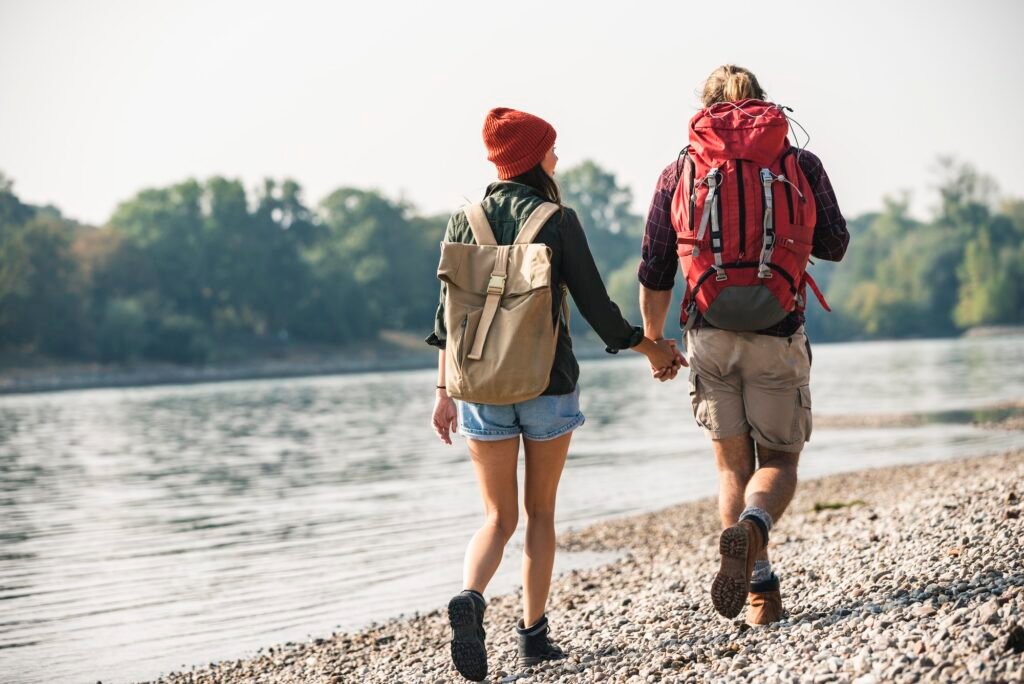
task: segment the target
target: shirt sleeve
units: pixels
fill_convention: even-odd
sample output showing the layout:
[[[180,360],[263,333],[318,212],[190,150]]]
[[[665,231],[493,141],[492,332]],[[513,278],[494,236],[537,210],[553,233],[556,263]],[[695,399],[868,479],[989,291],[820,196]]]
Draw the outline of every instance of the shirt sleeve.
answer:
[[[643,340],[642,328],[632,326],[622,317],[620,309],[610,298],[594,260],[584,231],[574,211],[565,207],[562,211],[563,216],[560,227],[562,254],[561,275],[580,312],[606,345],[606,351],[613,353],[635,346]]]
[[[671,222],[671,210],[673,197],[678,183],[677,166],[674,162],[668,166],[659,177],[653,197],[651,201],[641,247],[641,259],[638,270],[638,277],[640,284],[651,290],[672,290],[678,266],[677,245],[677,236]]]
[[[447,333],[445,323],[445,311],[446,285],[442,282],[440,286],[439,302],[435,313],[434,330],[424,341],[429,345],[434,346],[440,349],[445,349]],[[455,217],[453,214],[447,225],[444,238],[445,242],[453,241]]]
[[[846,253],[850,237],[845,219],[840,211],[835,193],[828,176],[819,158],[808,151],[799,152],[798,161],[813,191],[816,207],[817,218],[813,237],[812,256],[829,261],[840,261]]]

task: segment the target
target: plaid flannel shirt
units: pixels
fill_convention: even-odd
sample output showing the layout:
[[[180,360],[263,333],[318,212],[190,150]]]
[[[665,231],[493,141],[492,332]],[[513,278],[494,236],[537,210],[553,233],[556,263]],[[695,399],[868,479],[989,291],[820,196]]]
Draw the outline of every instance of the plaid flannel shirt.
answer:
[[[679,263],[677,251],[677,235],[671,221],[672,199],[679,181],[679,165],[674,161],[666,167],[659,177],[649,210],[643,239],[641,260],[638,271],[639,283],[651,290],[669,290],[673,288]],[[799,164],[813,190],[817,213],[817,219],[813,235],[812,256],[829,261],[840,261],[845,254],[849,241],[849,234],[832,186],[820,159],[805,149],[798,157]],[[788,338],[806,321],[803,312],[795,310],[779,323],[758,333]],[[695,326],[707,325],[698,314]]]

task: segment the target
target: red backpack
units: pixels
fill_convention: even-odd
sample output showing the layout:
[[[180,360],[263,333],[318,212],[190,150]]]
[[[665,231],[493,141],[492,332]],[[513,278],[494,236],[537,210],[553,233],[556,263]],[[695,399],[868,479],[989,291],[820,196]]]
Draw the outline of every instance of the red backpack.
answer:
[[[804,310],[806,284],[810,284],[827,311],[828,307],[806,269],[810,257],[816,214],[813,192],[797,161],[798,150],[787,141],[789,124],[781,106],[757,100],[746,100],[734,103],[719,103],[696,114],[689,123],[689,145],[680,153],[680,180],[673,198],[671,219],[677,234],[678,253],[687,284],[683,315],[688,329],[693,324],[697,310],[714,327],[736,331],[755,331],[770,327],[795,310]]]

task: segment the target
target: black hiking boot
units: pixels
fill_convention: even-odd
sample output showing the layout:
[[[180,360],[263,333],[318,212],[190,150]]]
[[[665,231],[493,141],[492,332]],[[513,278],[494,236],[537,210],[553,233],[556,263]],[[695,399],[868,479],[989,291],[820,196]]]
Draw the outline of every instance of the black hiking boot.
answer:
[[[567,655],[549,639],[549,626],[547,618],[544,616],[530,628],[524,628],[522,619],[518,621],[517,630],[519,642],[519,658],[520,666],[525,667],[532,666],[545,661],[564,659]]]
[[[451,644],[451,654],[453,663],[460,674],[467,679],[473,681],[482,681],[487,675],[487,656],[485,644],[486,633],[483,627],[483,619],[486,603],[480,595],[470,591],[463,591],[451,599],[448,605],[449,620],[453,633]]]

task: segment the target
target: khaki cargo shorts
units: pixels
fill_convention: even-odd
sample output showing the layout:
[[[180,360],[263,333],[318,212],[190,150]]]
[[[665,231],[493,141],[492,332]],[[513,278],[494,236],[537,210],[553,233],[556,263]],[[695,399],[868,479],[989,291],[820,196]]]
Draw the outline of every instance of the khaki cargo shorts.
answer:
[[[694,417],[713,440],[748,434],[759,444],[778,451],[798,453],[810,438],[812,428],[810,380],[811,353],[803,326],[789,338],[708,328],[689,330],[686,341],[690,371],[689,386]]]

